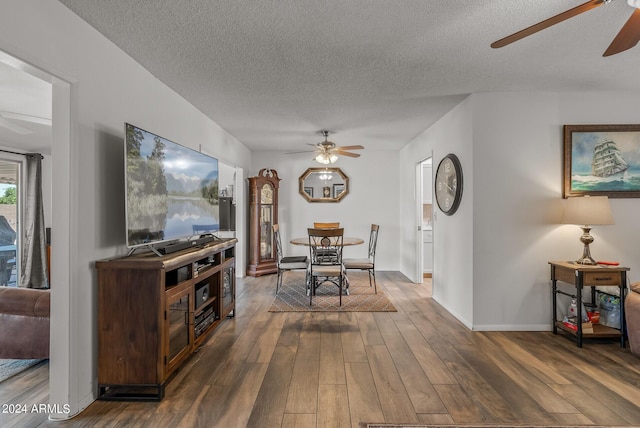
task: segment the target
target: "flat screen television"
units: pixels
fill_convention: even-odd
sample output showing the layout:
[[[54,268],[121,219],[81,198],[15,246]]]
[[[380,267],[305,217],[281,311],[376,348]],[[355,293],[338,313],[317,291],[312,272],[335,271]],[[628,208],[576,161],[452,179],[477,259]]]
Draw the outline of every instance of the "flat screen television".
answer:
[[[219,227],[219,172],[217,159],[168,140],[131,124],[125,122],[125,166],[127,247],[132,248],[143,246],[156,247],[156,244],[167,243],[217,231]]]

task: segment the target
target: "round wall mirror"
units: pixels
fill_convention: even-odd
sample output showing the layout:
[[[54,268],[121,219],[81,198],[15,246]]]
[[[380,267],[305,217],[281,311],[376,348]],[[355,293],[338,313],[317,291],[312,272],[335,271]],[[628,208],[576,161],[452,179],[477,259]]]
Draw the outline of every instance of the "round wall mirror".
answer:
[[[321,167],[319,168],[309,168],[299,177],[299,193],[309,202],[338,202],[344,198],[349,192],[349,179],[340,168],[331,168]]]

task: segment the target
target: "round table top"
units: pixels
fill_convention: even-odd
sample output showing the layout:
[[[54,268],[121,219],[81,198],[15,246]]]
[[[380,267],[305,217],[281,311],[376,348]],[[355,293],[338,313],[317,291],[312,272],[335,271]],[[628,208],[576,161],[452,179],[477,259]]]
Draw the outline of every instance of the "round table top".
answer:
[[[352,237],[343,237],[343,246],[347,246],[363,244],[364,240],[360,238]],[[303,237],[305,238],[299,237],[301,238],[295,238],[290,241],[291,244],[298,245],[303,245],[308,246],[309,244],[309,238],[307,237]]]

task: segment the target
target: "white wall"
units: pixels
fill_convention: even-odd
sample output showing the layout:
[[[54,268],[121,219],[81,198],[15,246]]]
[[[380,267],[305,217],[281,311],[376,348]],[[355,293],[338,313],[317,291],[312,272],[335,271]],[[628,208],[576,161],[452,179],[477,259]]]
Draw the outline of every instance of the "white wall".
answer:
[[[548,330],[551,326],[551,310],[548,260],[575,260],[582,254],[581,231],[577,226],[559,224],[562,212],[563,124],[607,124],[640,123],[639,93],[600,93],[498,93],[473,95],[474,193],[474,330]],[[595,241],[591,246],[592,255],[598,260],[615,260],[631,268],[630,279],[640,280],[640,261],[638,257],[637,244],[640,233],[636,220],[640,199],[610,199],[616,225],[595,227],[592,232]]]
[[[268,151],[254,153],[252,166],[249,175],[254,176],[263,168],[275,169],[281,179],[279,191],[279,222],[281,226],[283,246],[287,254],[305,254],[307,247],[298,247],[288,244],[290,238],[307,236],[307,229],[316,221],[324,222],[339,221],[345,229],[345,236],[353,236],[363,238],[366,244],[345,248],[344,257],[366,257],[367,253],[370,228],[372,223],[380,225],[376,257],[376,270],[399,270],[400,262],[399,250],[400,246],[399,202],[398,153],[391,151],[379,151],[367,149],[366,144],[360,158],[341,157],[333,166],[338,167],[349,177],[349,193],[339,203],[311,203],[298,193],[298,179],[309,167],[319,167],[323,165],[311,160],[312,153],[296,154]],[[333,140],[340,146],[339,133]]]
[[[400,156],[401,207],[409,206],[414,196],[411,189],[416,179],[410,166],[423,159],[433,150],[435,167],[447,152],[459,155],[464,171],[464,193],[460,208],[454,216],[446,217],[434,206],[434,298],[463,322],[475,330],[549,330],[551,326],[551,302],[548,261],[577,259],[582,251],[581,230],[575,226],[559,224],[564,202],[562,198],[563,124],[611,124],[640,123],[639,93],[617,92],[600,93],[496,93],[472,95],[403,149]],[[640,280],[640,261],[636,247],[640,234],[636,219],[640,204],[640,199],[610,199],[616,225],[595,227],[592,231],[595,241],[591,248],[595,259],[617,261],[630,268],[629,278],[631,282]],[[408,277],[413,273],[414,224],[415,212],[404,208],[401,213],[402,258],[401,269]]]
[[[415,207],[421,197],[415,190],[415,165],[433,153],[433,165],[434,171],[443,157],[450,153],[455,153],[460,160],[463,170],[463,194],[460,206],[454,215],[446,216],[439,211],[434,199],[433,246],[434,257],[433,274],[433,298],[470,328],[473,321],[473,245],[474,175],[472,129],[472,107],[468,97],[436,123],[417,137],[401,151],[398,166],[400,171],[401,217],[401,271],[415,282],[421,282],[422,278],[416,277],[415,264],[419,262],[416,256],[415,245],[421,245],[420,236],[416,231],[422,220],[421,216],[417,220]]]
[[[57,96],[58,87],[54,85],[54,146],[52,150],[52,162],[54,195],[53,204],[68,201],[69,218],[54,220],[53,270],[68,271],[68,281],[52,284],[52,318],[52,327],[54,335],[51,353],[51,398],[55,404],[70,404],[72,414],[81,410],[93,400],[96,389],[97,359],[97,330],[96,277],[93,264],[95,260],[125,253],[123,179],[123,125],[125,120],[184,145],[215,155],[225,162],[249,170],[252,155],[247,148],[150,74],[128,56],[58,2],[31,0],[5,0],[0,15],[0,49],[68,82],[71,90]],[[70,243],[69,266],[55,266],[56,261],[65,260],[62,256],[56,258],[55,234],[67,230],[64,241]],[[56,188],[57,177],[69,176],[70,188]],[[62,134],[69,122],[71,141],[60,141],[56,136]],[[66,98],[67,112],[56,117],[61,98]],[[70,122],[63,119],[71,113]],[[70,222],[71,227],[66,227],[64,221]]]

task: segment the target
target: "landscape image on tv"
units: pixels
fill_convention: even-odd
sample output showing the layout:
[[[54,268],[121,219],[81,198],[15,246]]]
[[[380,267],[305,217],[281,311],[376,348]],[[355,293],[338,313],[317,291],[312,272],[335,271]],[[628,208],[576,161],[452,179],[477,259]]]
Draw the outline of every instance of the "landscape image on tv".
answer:
[[[214,231],[219,228],[218,181],[218,160],[214,158],[185,147],[127,123],[125,129],[127,246],[135,246],[190,237],[201,233],[203,229]]]

